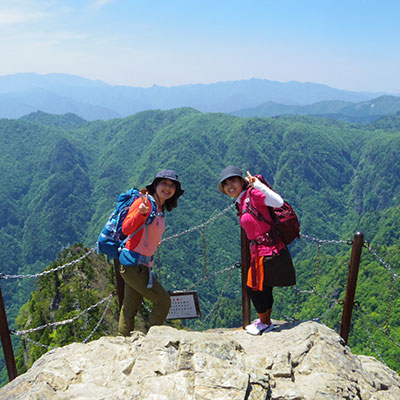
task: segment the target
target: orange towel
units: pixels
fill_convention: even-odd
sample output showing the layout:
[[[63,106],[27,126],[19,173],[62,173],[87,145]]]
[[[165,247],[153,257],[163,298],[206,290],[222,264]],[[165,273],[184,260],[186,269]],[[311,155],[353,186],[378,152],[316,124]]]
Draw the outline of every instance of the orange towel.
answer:
[[[264,256],[252,255],[251,258],[250,269],[249,267],[248,274],[247,285],[255,291],[256,290],[263,291],[264,274],[263,261]]]

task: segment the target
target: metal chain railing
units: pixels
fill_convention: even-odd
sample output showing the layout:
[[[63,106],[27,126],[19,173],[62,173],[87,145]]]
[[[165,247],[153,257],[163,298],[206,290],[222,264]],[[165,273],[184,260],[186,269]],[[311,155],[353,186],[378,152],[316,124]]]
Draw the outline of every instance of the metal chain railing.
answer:
[[[201,323],[203,324],[209,319],[216,309],[227,289],[231,280],[234,269],[240,267],[240,263],[236,263],[232,266],[213,273],[208,272],[207,267],[206,241],[205,226],[213,222],[235,206],[232,204],[205,222],[201,224],[166,238],[161,241],[161,243],[171,240],[201,229],[202,231],[203,248],[204,270],[204,276],[184,291],[189,291],[206,280],[214,278],[218,275],[230,271],[228,278],[216,302],[210,311]],[[317,287],[320,271],[320,252],[322,244],[345,244],[352,245],[353,240],[327,240],[321,239],[301,233],[301,238],[318,243],[317,255],[315,273],[312,289],[309,290],[305,289],[301,290],[296,287],[292,287],[297,296],[297,303],[294,315],[298,312],[300,294],[305,294],[316,295],[328,302],[328,308],[319,316],[313,320],[319,321],[337,304],[341,304],[342,300],[335,299],[324,294],[318,293]],[[104,318],[111,302],[111,297],[115,294],[110,295],[84,310],[74,317],[63,321],[50,323],[34,328],[20,331],[12,330],[9,332],[18,336],[22,336],[49,327],[55,327],[74,322],[84,314],[108,300],[107,304],[100,319],[90,334],[82,343],[86,343],[93,335],[100,325]],[[392,290],[389,301],[389,305],[384,329],[370,319],[366,313],[359,307],[359,311],[397,346],[400,346],[389,334],[389,330],[395,280],[400,278],[400,276],[393,271],[392,267],[388,264],[368,245],[364,245],[384,267],[392,273]],[[94,251],[95,246],[76,260],[69,262],[65,264],[37,274],[15,275],[9,275],[0,273],[0,279],[10,279],[37,278],[44,275],[64,269],[81,261]],[[47,346],[36,342],[35,342],[25,336],[23,339],[43,347]],[[369,330],[367,333],[376,350],[376,347],[372,340]],[[288,319],[293,321],[296,319],[283,315]],[[379,357],[383,360],[378,352]],[[48,346],[49,349],[53,347]]]
[[[213,273],[208,273],[207,277],[206,274],[195,283],[184,290],[185,291],[190,291],[194,288],[199,285],[207,279],[210,279],[215,277],[220,274],[230,271],[236,268],[240,268],[241,267],[240,263],[236,262],[233,266],[225,268],[221,270],[217,271]]]
[[[232,204],[205,222],[201,224],[181,232],[170,236],[166,238],[161,240],[161,244],[172,239],[178,238],[187,234],[203,228],[205,226],[209,224],[214,221],[220,217],[235,206],[235,204]]]
[[[316,264],[314,280],[313,286],[312,288],[313,292],[316,292],[316,288],[318,280],[319,271],[320,263],[320,258],[321,244],[322,244],[319,240],[318,244],[317,253]]]
[[[372,248],[369,243],[364,243],[364,247],[383,265],[388,271],[390,271],[394,278],[395,279],[400,279],[400,275],[396,274],[393,270],[391,266],[384,261]]]
[[[205,226],[203,226],[202,229],[202,233],[203,251],[203,256],[204,272],[205,276],[208,276],[207,263],[207,250],[206,241]]]
[[[303,238],[308,240],[315,241],[322,244],[322,243],[335,244],[346,244],[350,245],[352,244],[352,240],[350,239],[346,240],[322,239],[316,238],[312,236],[301,233],[299,238]]]
[[[93,305],[82,311],[76,316],[72,318],[62,321],[56,322],[52,322],[33,328],[19,331],[17,330],[10,330],[10,333],[19,336],[25,335],[34,332],[44,329],[48,327],[55,327],[75,322],[78,319],[83,315],[91,310],[95,308],[109,299],[113,296],[114,296],[114,293],[111,293],[110,295]]]
[[[389,303],[386,318],[385,328],[385,332],[388,334],[390,330],[390,322],[392,310],[393,303],[394,297],[395,285],[396,279],[394,275],[392,275],[392,282],[391,289],[389,297]]]
[[[111,303],[112,298],[111,297],[110,298],[111,294],[108,299],[107,303],[104,309],[101,317],[94,328],[91,332],[82,342],[82,343],[86,343],[90,340],[93,335],[97,330],[104,319],[107,312]]]
[[[87,343],[97,330],[104,319],[109,307],[111,302],[111,298],[109,298],[106,305],[101,317],[94,328],[88,336],[83,340],[82,339],[82,343]],[[57,346],[54,346],[46,345],[31,339],[27,337],[22,337],[21,339],[28,342],[46,349],[49,350],[57,348]]]
[[[327,313],[333,309],[337,304],[341,304],[341,302],[339,300],[335,299],[330,299],[329,302],[330,303],[328,308],[321,314],[319,316],[312,319],[314,321],[319,322],[325,317]]]
[[[368,320],[371,324],[372,324],[381,332],[398,347],[400,347],[400,344],[392,337],[387,333],[386,332],[383,328],[379,326],[379,324],[372,320],[362,308],[359,304],[355,304],[354,307],[355,309],[360,311],[360,315],[363,314]]]
[[[381,354],[378,350],[376,346],[374,340],[373,342],[372,336],[365,323],[362,312],[360,312],[360,316],[362,321],[362,325],[364,328],[371,344],[373,347],[375,352],[382,363],[387,366]]]
[[[56,348],[58,347],[43,344],[34,340],[31,339],[27,337],[23,337],[22,340],[33,344],[40,347],[44,348],[48,350],[51,350]]]
[[[111,302],[111,298],[109,298],[115,294],[111,294],[97,303],[84,310],[74,317],[63,321],[55,322],[51,322],[34,328],[23,330],[10,330],[10,333],[17,336],[22,336],[22,339],[47,349],[51,349],[55,347],[42,344],[24,336],[24,335],[44,329],[48,327],[56,327],[75,322],[79,318],[86,313],[108,300],[107,304],[100,319],[97,323],[95,327],[86,339],[82,340],[84,344],[91,338],[98,328],[103,320]],[[210,275],[207,270],[205,226],[211,223],[234,207],[234,203],[205,222],[192,228],[162,240],[162,242],[177,238],[200,229],[202,229],[203,245],[203,254],[205,275],[198,283],[209,278],[233,269],[235,266],[222,270]],[[19,279],[30,278],[34,279],[55,272],[59,271],[78,263],[95,251],[96,247],[96,245],[77,259],[60,266],[35,274],[18,274],[13,275],[0,273],[0,279]],[[227,284],[219,298],[221,298],[226,289]],[[160,260],[160,255],[158,252],[158,260]],[[228,283],[230,280],[229,276]]]
[[[202,325],[204,325],[208,319],[212,316],[220,302],[231,280],[233,273],[233,269],[235,268],[232,268],[227,280],[217,300],[214,304],[211,310],[207,316],[201,321]]]
[[[317,253],[315,265],[315,270],[312,288],[310,289],[300,289],[295,286],[290,287],[296,294],[296,301],[295,308],[291,316],[282,313],[282,316],[286,319],[292,322],[296,321],[295,315],[299,312],[300,302],[300,295],[303,294],[316,295],[328,302],[328,308],[320,316],[313,319],[314,320],[321,320],[336,304],[340,304],[341,300],[335,299],[332,296],[330,297],[317,291],[317,285],[319,277],[320,272],[321,252],[321,248],[322,244],[343,244],[352,245],[352,240],[326,240],[313,237],[305,234],[301,234],[301,238],[312,241],[317,242]]]
[[[36,278],[58,271],[64,269],[69,266],[71,266],[81,261],[95,251],[95,247],[93,247],[87,252],[83,255],[77,259],[68,263],[65,264],[36,274],[16,275],[8,275],[1,273],[0,274],[0,279],[17,279],[32,278]]]

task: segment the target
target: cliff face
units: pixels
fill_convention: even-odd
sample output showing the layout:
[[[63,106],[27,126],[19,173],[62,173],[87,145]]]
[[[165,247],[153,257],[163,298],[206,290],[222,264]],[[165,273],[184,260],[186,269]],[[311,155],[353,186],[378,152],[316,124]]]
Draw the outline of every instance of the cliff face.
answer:
[[[115,337],[105,337],[87,344],[76,343],[49,352],[36,361],[30,370],[0,389],[0,399],[142,399],[167,400],[212,399],[246,400],[285,399],[295,400],[306,399],[371,399],[400,400],[400,377],[393,371],[371,357],[353,355],[337,333],[323,325],[311,321],[295,324],[283,324],[273,331],[258,337],[251,336],[241,329],[200,332],[191,332],[163,326],[151,328],[147,335],[135,331],[131,338]]]

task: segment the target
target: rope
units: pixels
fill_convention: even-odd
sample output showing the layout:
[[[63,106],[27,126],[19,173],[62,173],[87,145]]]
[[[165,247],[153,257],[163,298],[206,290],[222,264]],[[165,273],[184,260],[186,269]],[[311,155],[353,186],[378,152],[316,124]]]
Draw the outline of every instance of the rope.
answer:
[[[95,246],[94,248],[92,248],[86,253],[79,258],[75,260],[60,266],[54,268],[49,270],[47,270],[37,274],[17,275],[6,275],[2,273],[0,273],[0,279],[15,279],[32,278],[36,278],[64,269],[69,266],[73,265],[81,261],[89,255],[95,250]]]

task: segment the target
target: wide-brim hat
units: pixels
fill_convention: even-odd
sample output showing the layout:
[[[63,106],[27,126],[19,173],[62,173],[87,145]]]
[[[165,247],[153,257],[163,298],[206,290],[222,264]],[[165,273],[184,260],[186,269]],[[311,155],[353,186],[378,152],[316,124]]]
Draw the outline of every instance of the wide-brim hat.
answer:
[[[159,172],[158,172],[156,176],[150,184],[146,185],[146,189],[150,191],[154,192],[157,182],[163,179],[168,179],[176,183],[176,190],[174,196],[178,197],[182,195],[184,192],[183,187],[182,189],[181,183],[177,174],[175,170],[173,170],[164,169]]]
[[[220,181],[218,187],[219,191],[225,194],[225,192],[223,188],[223,181],[224,181],[229,178],[234,177],[239,177],[244,180],[241,170],[238,167],[234,166],[228,166],[221,171],[220,177]]]

